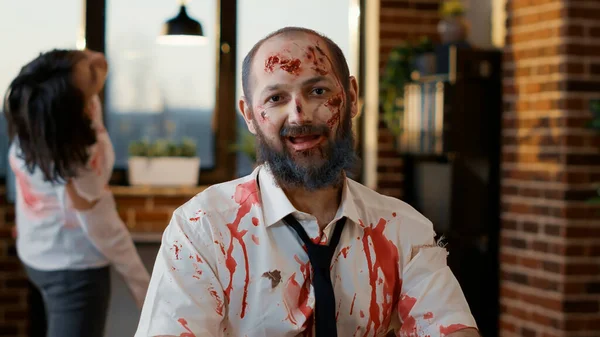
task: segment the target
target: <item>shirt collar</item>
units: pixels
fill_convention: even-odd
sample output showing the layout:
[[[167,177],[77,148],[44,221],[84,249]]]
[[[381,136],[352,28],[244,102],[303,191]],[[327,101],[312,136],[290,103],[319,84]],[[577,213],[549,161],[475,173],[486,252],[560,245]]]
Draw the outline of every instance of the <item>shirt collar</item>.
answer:
[[[295,212],[299,212],[292,204],[287,197],[282,189],[278,185],[271,171],[268,166],[263,164],[259,167],[257,181],[259,182],[259,186],[262,202],[265,226],[268,227],[283,219],[287,215]],[[359,218],[355,202],[349,186],[350,180],[344,177],[344,185],[342,191],[342,196],[340,205],[333,220],[336,221],[342,217],[346,217],[355,223],[359,223]]]

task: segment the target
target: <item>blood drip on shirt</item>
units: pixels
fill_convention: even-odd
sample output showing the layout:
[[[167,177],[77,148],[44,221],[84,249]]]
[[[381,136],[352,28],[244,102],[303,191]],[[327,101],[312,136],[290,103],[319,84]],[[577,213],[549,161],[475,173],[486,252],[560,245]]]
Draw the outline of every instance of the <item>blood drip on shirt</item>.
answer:
[[[34,212],[28,212],[28,215],[40,215],[39,213],[43,205],[41,198],[36,195],[33,191],[27,180],[27,177],[22,173],[12,157],[11,157],[10,163],[13,171],[15,175],[16,182],[19,187],[22,201],[26,205],[28,210]]]
[[[192,263],[192,264],[194,268],[194,275],[191,277],[198,279],[200,279],[201,274],[202,276],[202,271],[197,263]]]
[[[218,315],[223,316],[223,309],[224,305],[223,301],[220,297],[215,289],[212,286],[208,288],[210,295],[214,298],[217,303],[216,308],[215,310]]]
[[[188,322],[183,318],[179,318],[178,321],[182,326],[182,327],[189,332],[180,333],[179,337],[196,337],[194,333],[192,332],[188,326]]]
[[[354,306],[356,298],[356,293],[355,293],[352,301],[350,309],[350,313],[348,314],[352,315],[353,313]]]
[[[417,300],[414,298],[407,295],[402,295],[398,303],[398,312],[402,321],[402,326],[399,332],[399,336],[410,337],[418,337],[417,327],[415,318],[412,316],[410,314]]]
[[[284,293],[284,305],[288,314],[286,318],[288,320],[294,325],[298,326],[298,320],[294,314],[295,308],[304,316],[305,320],[303,325],[302,325],[305,330],[311,328],[310,323],[313,321],[309,319],[311,318],[313,309],[308,304],[310,292],[310,261],[303,263],[297,255],[293,257],[300,265],[300,271],[303,277],[302,284],[298,283],[296,279],[296,273],[293,273],[287,281]]]
[[[239,208],[235,220],[227,226],[230,232],[231,239],[226,256],[226,266],[230,273],[230,279],[228,287],[225,290],[225,295],[229,304],[230,299],[230,295],[233,288],[233,278],[237,265],[237,261],[233,258],[234,238],[238,241],[241,247],[244,256],[245,270],[245,280],[242,301],[242,305],[240,317],[243,318],[245,315],[247,304],[247,297],[249,281],[249,265],[247,249],[243,237],[249,230],[239,230],[240,223],[243,217],[249,213],[253,205],[258,205],[260,202],[257,183],[254,179],[250,181],[239,185],[237,185],[234,197],[235,202],[239,204]]]
[[[330,269],[331,270],[333,270],[333,268],[337,263],[341,255],[343,255],[344,258],[347,258],[347,255],[350,248],[350,246],[347,246],[341,249],[340,250],[331,264]]]
[[[369,310],[369,320],[365,334],[367,336],[372,326],[375,336],[380,333],[380,328],[388,326],[391,319],[392,306],[399,297],[400,283],[398,269],[399,256],[397,246],[383,234],[387,223],[385,219],[380,219],[377,225],[364,226],[364,234],[362,240],[369,272],[369,280],[371,287],[371,298]],[[380,277],[379,272],[380,269],[384,278],[382,298],[383,302],[380,305],[377,300],[377,282]],[[371,248],[373,251],[373,256],[371,256]],[[371,244],[369,246],[369,237]]]
[[[174,251],[174,255],[176,260],[180,260],[181,259],[179,255],[180,251],[180,246],[177,245],[177,241],[175,241],[172,248],[170,249]]]
[[[440,333],[440,337],[448,336],[449,335],[460,330],[462,330],[468,328],[468,327],[462,324],[453,324],[445,327],[441,325],[439,329]]]
[[[336,313],[336,322],[338,322],[339,318],[340,309],[341,305],[341,300],[340,298],[338,305],[338,307]]]

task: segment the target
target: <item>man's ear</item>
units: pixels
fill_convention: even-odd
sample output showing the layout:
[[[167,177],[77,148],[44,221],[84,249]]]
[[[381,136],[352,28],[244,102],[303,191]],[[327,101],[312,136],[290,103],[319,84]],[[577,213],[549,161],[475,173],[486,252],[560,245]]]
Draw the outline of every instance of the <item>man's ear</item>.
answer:
[[[256,131],[255,126],[252,119],[252,115],[253,111],[252,110],[251,105],[246,98],[247,97],[242,96],[239,101],[239,108],[242,115],[247,125],[248,129],[252,134],[256,134]]]
[[[350,76],[350,83],[348,95],[350,99],[351,111],[351,116],[352,118],[356,117],[359,111],[358,102],[358,85],[357,80],[354,76]]]

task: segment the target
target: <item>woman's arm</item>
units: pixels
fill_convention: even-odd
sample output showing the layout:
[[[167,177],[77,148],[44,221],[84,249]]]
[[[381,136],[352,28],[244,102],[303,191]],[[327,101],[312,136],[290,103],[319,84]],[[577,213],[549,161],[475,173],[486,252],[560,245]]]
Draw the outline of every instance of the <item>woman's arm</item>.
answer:
[[[66,188],[67,194],[69,198],[74,209],[81,211],[88,210],[92,208],[98,203],[98,199],[93,201],[89,201],[78,194],[72,180],[67,183]]]
[[[94,202],[100,197],[108,184],[112,173],[115,157],[113,145],[106,130],[103,125],[101,104],[98,97],[94,97],[86,111],[92,121],[92,127],[95,131],[96,135],[96,143],[89,148],[89,158],[84,168],[81,169],[76,177],[72,179],[73,187],[77,192],[78,195],[89,202]]]
[[[143,264],[127,228],[118,215],[114,199],[110,191],[106,191],[102,197],[94,201],[89,201],[78,194],[72,182],[69,182],[66,187],[68,197],[82,228],[91,242],[111,263],[123,277],[137,305],[141,308],[148,288],[150,276]]]

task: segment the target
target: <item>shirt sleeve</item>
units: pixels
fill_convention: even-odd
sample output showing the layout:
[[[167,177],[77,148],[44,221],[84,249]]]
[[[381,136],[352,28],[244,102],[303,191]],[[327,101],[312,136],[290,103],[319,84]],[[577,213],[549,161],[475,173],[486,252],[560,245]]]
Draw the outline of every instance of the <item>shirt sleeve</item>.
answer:
[[[435,234],[431,223],[419,224],[419,228],[411,238],[412,242],[409,251],[404,253],[410,258],[401,273],[402,284],[401,295],[398,305],[398,312],[402,325],[398,333],[399,337],[418,336],[443,337],[460,330],[477,327],[461,288],[457,280],[447,264],[447,253],[446,249],[437,245],[434,239]]]
[[[96,143],[91,146],[88,151],[89,157],[85,167],[81,169],[77,176],[72,179],[73,185],[80,196],[90,202],[95,201],[99,199],[110,179],[112,172],[115,158],[113,145],[105,128],[102,121],[102,112],[99,98],[95,97],[91,106],[90,116],[92,120],[92,127],[96,134]]]
[[[113,195],[109,191],[105,191],[105,193],[94,207],[85,211],[74,211],[84,231],[94,246],[108,259],[118,272],[124,279],[138,307],[141,308],[147,291],[150,278],[150,275],[143,264],[131,237],[130,233],[123,222],[119,217]]]
[[[222,336],[223,330],[221,326],[225,312],[224,294],[222,286],[217,277],[214,268],[216,261],[216,257],[210,231],[192,230],[190,223],[183,215],[180,208],[174,214],[163,235],[161,246],[157,255],[148,293],[142,312],[138,328],[135,337],[142,337],[166,335],[173,336]],[[194,229],[201,227],[199,222],[195,222]]]

